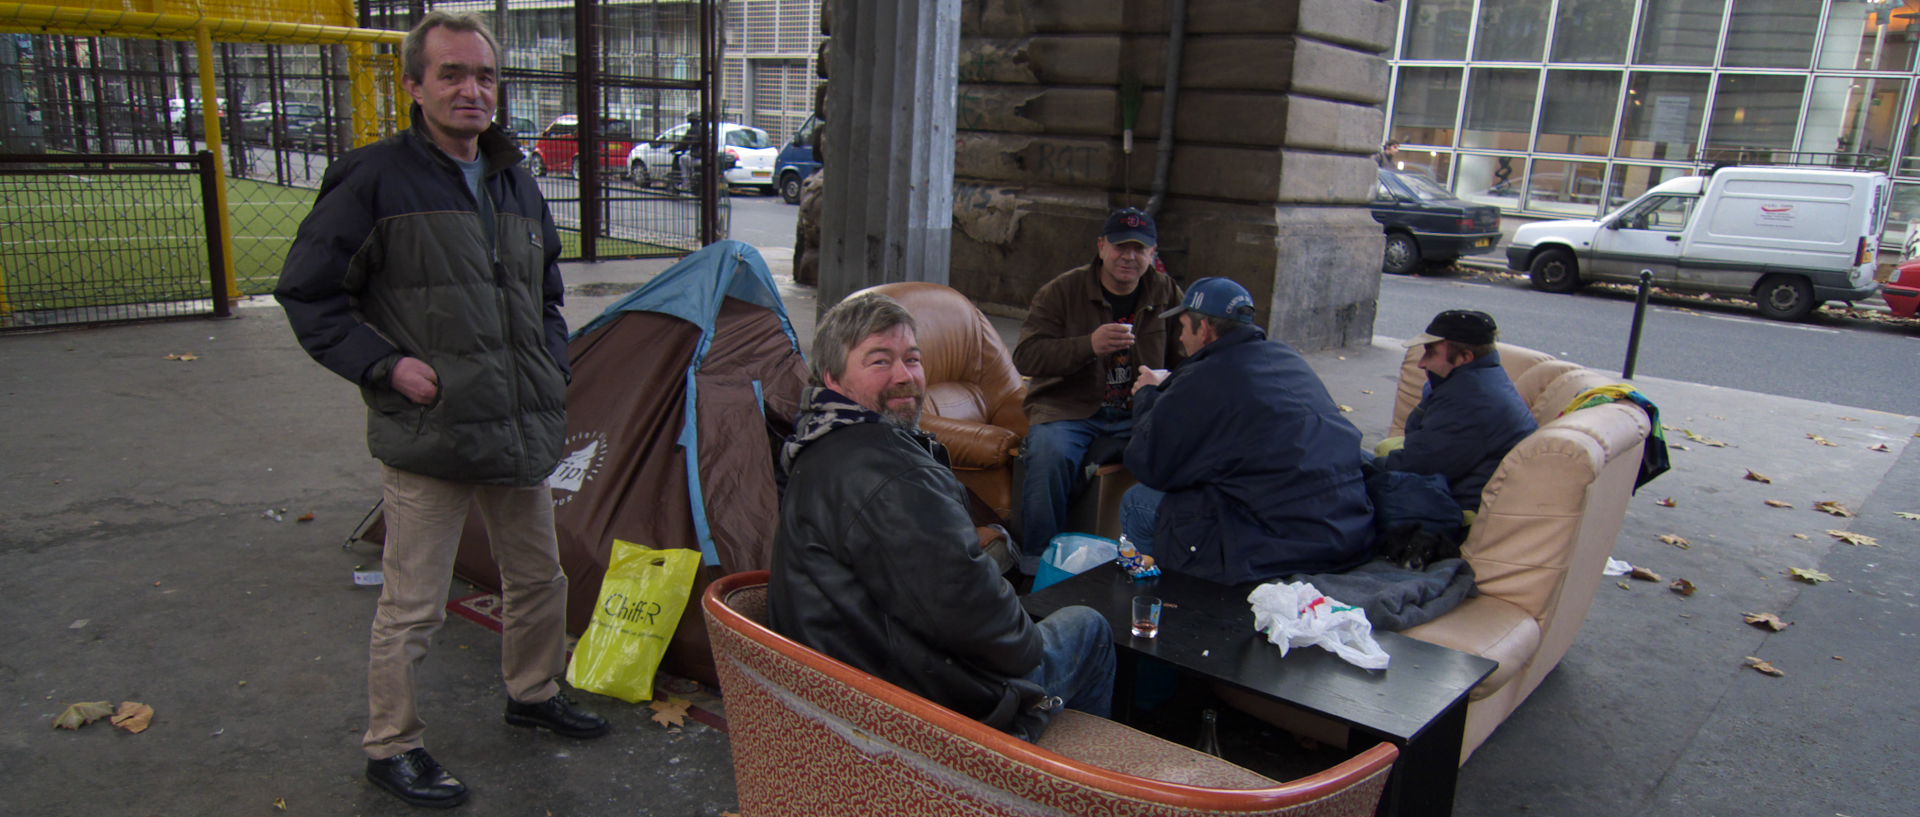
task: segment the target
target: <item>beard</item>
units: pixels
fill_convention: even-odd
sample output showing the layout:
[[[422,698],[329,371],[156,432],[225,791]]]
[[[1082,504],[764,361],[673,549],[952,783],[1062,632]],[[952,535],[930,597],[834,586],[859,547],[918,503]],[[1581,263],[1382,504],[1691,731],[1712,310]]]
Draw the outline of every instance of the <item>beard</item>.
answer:
[[[888,388],[879,395],[880,406],[877,413],[888,423],[910,429],[917,429],[919,419],[925,407],[925,393],[923,388],[910,384]],[[911,407],[897,409],[892,407],[891,402],[901,398],[914,398]]]

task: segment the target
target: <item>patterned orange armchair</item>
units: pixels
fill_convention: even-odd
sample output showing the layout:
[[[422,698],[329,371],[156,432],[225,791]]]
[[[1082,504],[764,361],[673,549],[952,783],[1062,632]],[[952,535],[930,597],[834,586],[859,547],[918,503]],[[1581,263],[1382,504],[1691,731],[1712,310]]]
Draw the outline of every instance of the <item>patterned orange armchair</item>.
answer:
[[[956,477],[1004,519],[1011,519],[1017,493],[1013,469],[1028,427],[1023,405],[1025,386],[998,332],[966,296],[946,286],[924,282],[903,282],[877,286],[864,291],[882,292],[900,303],[914,316],[928,387],[928,411],[921,424],[948,448]]]
[[[724,694],[741,809],[745,815],[1111,815],[1115,817],[1197,817],[1201,815],[1373,815],[1398,750],[1381,743],[1328,770],[1281,784],[1225,761],[1100,718],[1064,711],[1036,745],[1023,742],[789,640],[766,627],[767,571],[729,575],[709,586],[701,599]]]

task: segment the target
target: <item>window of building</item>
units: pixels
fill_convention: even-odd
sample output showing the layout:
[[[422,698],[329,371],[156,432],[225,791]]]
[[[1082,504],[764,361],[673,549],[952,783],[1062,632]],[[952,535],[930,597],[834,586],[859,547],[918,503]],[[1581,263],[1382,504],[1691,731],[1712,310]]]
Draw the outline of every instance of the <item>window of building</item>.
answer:
[[[1604,156],[1608,153],[1617,109],[1621,75],[1616,71],[1570,70],[1550,70],[1542,97],[1540,125],[1534,149],[1543,152]]]
[[[1791,150],[1807,78],[1803,76],[1744,75],[1723,73],[1720,77],[1707,132],[1708,159],[1741,161],[1766,160],[1771,158],[1754,154],[1774,150]]]
[[[1394,164],[1395,168],[1406,173],[1424,176],[1442,184],[1447,178],[1452,158],[1449,152],[1437,150],[1402,147]]]
[[[1537,159],[1530,164],[1526,187],[1527,197],[1525,205],[1527,210],[1586,216],[1597,216],[1603,198],[1605,165],[1598,162],[1577,162]]]
[[[1881,238],[1884,243],[1902,244],[1911,224],[1920,220],[1920,184],[1902,183],[1895,184]]]
[[[1401,60],[1461,60],[1465,58],[1467,37],[1472,13],[1472,0],[1406,0],[1405,27],[1401,39]]]
[[[1722,64],[1727,67],[1789,68],[1805,69],[1809,65],[1820,11],[1819,4],[1800,0],[1733,0]]]
[[[1436,68],[1406,67],[1401,69],[1395,97],[1393,121],[1390,138],[1406,144],[1421,144],[1451,146],[1459,103],[1462,68]]]
[[[1916,23],[1920,18],[1920,0],[1894,0],[1890,2],[1841,2],[1837,0],[1829,6],[1827,27],[1820,51],[1818,66],[1825,69],[1910,72],[1914,63]]]
[[[1616,164],[1607,187],[1607,196],[1603,210],[1611,211],[1644,194],[1657,185],[1689,174],[1688,169],[1666,166]]]
[[[1843,164],[1872,164],[1878,169],[1884,169],[1883,159],[1891,154],[1894,130],[1907,81],[1903,79],[1880,79],[1864,77],[1822,77],[1814,80],[1798,150],[1807,153],[1833,153],[1832,161]]]
[[[1532,0],[1482,0],[1475,39],[1474,58],[1478,60],[1539,62],[1544,42],[1548,4]]]
[[[1457,197],[1470,202],[1496,205],[1506,209],[1518,209],[1520,202],[1521,181],[1524,177],[1527,161],[1524,157],[1494,156],[1463,154],[1458,157],[1456,178],[1452,189]]]
[[[1528,148],[1534,115],[1534,103],[1540,71],[1534,69],[1472,68],[1466,100],[1466,115],[1460,145],[1464,147],[1523,151]]]
[[[1632,24],[1633,2],[1620,0],[1561,0],[1556,13],[1552,53],[1552,61],[1560,63],[1621,63],[1625,61],[1627,38]]]
[[[1620,144],[1616,156],[1640,159],[1669,160],[1687,160],[1693,157],[1705,108],[1709,77],[1705,74],[1635,71],[1630,76]]]
[[[1635,61],[1643,64],[1709,66],[1713,65],[1726,0],[1645,0]]]

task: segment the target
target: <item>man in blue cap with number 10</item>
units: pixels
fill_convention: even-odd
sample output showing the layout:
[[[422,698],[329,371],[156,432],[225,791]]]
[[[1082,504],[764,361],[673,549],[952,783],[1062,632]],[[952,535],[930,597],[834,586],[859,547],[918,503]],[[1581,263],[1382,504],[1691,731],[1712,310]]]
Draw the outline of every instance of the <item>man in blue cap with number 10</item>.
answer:
[[[1369,558],[1373,509],[1364,486],[1360,433],[1342,414],[1315,373],[1294,348],[1268,338],[1255,321],[1255,306],[1249,292],[1234,280],[1216,277],[1194,281],[1179,307],[1165,313],[1188,357],[1169,374],[1142,367],[1135,381],[1133,436],[1126,449],[1125,464],[1140,481],[1122,500],[1122,524],[1127,537],[1166,569],[1230,585],[1273,579],[1286,574],[1342,571]]]

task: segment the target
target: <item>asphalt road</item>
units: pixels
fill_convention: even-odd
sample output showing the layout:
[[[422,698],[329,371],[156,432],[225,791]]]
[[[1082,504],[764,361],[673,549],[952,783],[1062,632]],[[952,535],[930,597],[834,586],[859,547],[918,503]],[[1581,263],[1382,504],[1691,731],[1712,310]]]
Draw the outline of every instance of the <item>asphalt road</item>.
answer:
[[[1635,374],[1911,415],[1920,413],[1920,380],[1900,374],[1920,355],[1920,327],[1911,322],[1881,323],[1823,313],[1807,324],[1762,319],[1751,306],[1657,297],[1647,312]],[[1477,308],[1495,315],[1507,340],[1606,371],[1622,371],[1635,306],[1629,290],[1592,287],[1572,296],[1534,291],[1521,278],[1457,273],[1450,277],[1383,276],[1375,334],[1399,339],[1419,334],[1433,314],[1447,308]],[[777,197],[741,191],[731,196],[731,236],[762,248],[791,248],[797,209]],[[569,186],[572,180],[548,177],[542,185]]]
[[[1897,324],[1822,315],[1810,323],[1787,323],[1760,318],[1750,305],[1718,305],[1688,300],[1664,299],[1648,306],[1635,374],[1913,415],[1920,412],[1920,381],[1903,373],[1920,356],[1920,330],[1911,323]],[[1435,312],[1450,308],[1480,309],[1495,316],[1503,339],[1603,370],[1622,370],[1635,306],[1630,293],[1589,289],[1573,295],[1537,292],[1522,279],[1481,276],[1445,277],[1406,277],[1385,275],[1382,284],[1375,334],[1403,339],[1418,334]]]

